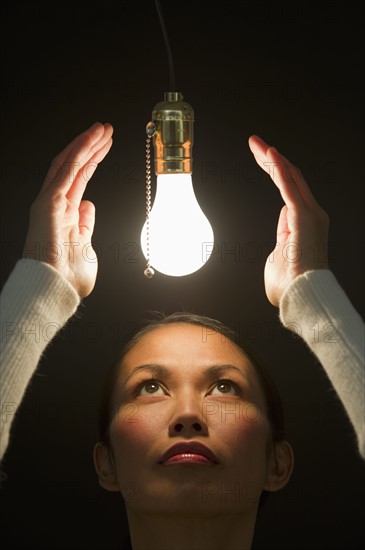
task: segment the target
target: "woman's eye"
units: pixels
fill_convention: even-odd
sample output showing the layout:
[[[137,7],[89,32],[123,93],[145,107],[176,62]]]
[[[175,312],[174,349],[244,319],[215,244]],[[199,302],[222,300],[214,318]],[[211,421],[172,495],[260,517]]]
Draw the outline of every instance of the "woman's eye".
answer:
[[[214,395],[220,394],[237,395],[239,394],[236,384],[233,383],[229,381],[224,380],[216,383],[216,384],[213,388],[210,393]]]
[[[154,380],[150,380],[152,381],[147,381],[140,385],[138,393],[138,395],[150,395],[152,394],[165,395],[160,384],[156,381]]]

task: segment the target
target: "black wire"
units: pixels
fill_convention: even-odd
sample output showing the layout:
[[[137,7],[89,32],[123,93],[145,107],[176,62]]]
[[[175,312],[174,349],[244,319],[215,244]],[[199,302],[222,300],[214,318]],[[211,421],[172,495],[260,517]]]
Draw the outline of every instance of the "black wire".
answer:
[[[170,91],[172,92],[176,91],[175,88],[175,80],[173,64],[173,60],[170,46],[167,33],[163,15],[159,0],[155,0],[155,3],[158,14],[163,35],[167,51],[169,67],[170,83]]]

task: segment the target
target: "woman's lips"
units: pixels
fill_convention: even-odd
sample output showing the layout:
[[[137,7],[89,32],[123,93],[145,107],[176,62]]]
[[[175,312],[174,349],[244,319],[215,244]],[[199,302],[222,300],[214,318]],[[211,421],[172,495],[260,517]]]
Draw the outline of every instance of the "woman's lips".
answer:
[[[167,465],[171,464],[194,463],[199,464],[217,464],[218,461],[214,453],[207,447],[201,443],[192,441],[188,442],[186,441],[175,444],[166,451],[158,463]]]
[[[180,453],[175,455],[174,455],[162,463],[166,464],[164,465],[173,464],[191,463],[200,464],[209,464],[211,465],[216,463],[206,457],[197,453]]]

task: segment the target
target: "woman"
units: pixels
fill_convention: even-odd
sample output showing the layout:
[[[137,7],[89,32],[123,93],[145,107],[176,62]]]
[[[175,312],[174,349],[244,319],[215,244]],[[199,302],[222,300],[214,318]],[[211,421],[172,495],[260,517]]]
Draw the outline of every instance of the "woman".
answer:
[[[174,318],[147,329],[133,340],[117,366],[106,402],[100,442],[95,446],[94,459],[100,483],[108,490],[120,491],[125,498],[133,550],[173,548],[250,549],[261,492],[279,490],[288,482],[293,468],[293,453],[271,416],[278,408],[269,406],[270,393],[257,362],[248,352],[240,348],[224,327],[208,319]],[[2,292],[3,347],[2,352],[2,408],[5,412],[1,435],[1,457],[7,448],[12,419],[43,351],[52,337],[75,312],[80,303],[93,290],[97,272],[96,262],[87,261],[93,252],[90,244],[94,225],[94,205],[82,199],[88,180],[111,146],[113,129],[109,124],[97,123],[77,138],[54,159],[39,195],[32,207],[24,254],[25,259],[37,242],[39,250],[47,250],[46,258],[28,258],[17,263]],[[360,454],[364,458],[364,369],[363,352],[364,325],[324,260],[313,258],[312,248],[326,249],[329,218],[316,201],[300,172],[275,149],[256,136],[250,136],[249,145],[259,165],[267,171],[278,188],[285,203],[279,217],[276,248],[268,258],[265,269],[265,287],[268,300],[278,308],[282,324],[293,330],[299,326],[303,338],[319,359],[342,402],[356,434]],[[340,327],[335,342],[327,343],[327,330],[318,331],[314,340],[312,326],[315,321],[320,328],[334,323]],[[27,322],[37,324],[45,338],[27,340],[24,330]],[[233,489],[237,498],[225,499],[224,492]],[[137,488],[136,498],[128,498],[130,487]]]
[[[284,440],[283,415],[279,396],[270,378],[252,352],[239,346],[233,333],[218,321],[187,313],[176,313],[149,323],[127,344],[120,360],[107,379],[102,402],[100,421],[100,442],[96,444],[94,452],[95,464],[101,486],[110,491],[120,492],[124,498],[133,549],[151,548],[246,549],[251,547],[258,507],[263,496],[286,485],[293,469],[293,452],[288,442]]]

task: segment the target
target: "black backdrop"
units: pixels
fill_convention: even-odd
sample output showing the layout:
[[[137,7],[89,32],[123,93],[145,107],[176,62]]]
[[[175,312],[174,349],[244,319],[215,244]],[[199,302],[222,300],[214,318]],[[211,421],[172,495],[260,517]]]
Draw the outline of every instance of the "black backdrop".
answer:
[[[277,219],[282,202],[276,188],[255,163],[246,142],[253,132],[273,144],[301,169],[331,220],[329,254],[331,267],[359,313],[363,316],[364,247],[363,201],[364,197],[363,16],[360,2],[222,2],[214,7],[210,1],[161,2],[175,64],[176,87],[195,110],[194,184],[197,197],[213,226],[218,249],[203,269],[188,277],[172,278],[159,274],[149,281],[143,276],[144,264],[138,241],[144,218],[145,124],[150,120],[152,108],[169,88],[167,55],[154,1],[109,2],[97,3],[10,2],[2,5],[2,181],[1,274],[3,284],[20,255],[27,228],[29,206],[36,196],[50,161],[73,137],[97,120],[111,122],[115,128],[113,148],[91,181],[85,196],[96,204],[97,218],[94,241],[100,259],[97,285],[78,312],[47,349],[14,422],[12,438],[3,466],[9,477],[2,487],[2,549],[119,549],[126,526],[121,499],[100,489],[93,469],[92,448],[97,436],[97,406],[103,374],[144,312],[154,308],[166,312],[185,309],[219,318],[243,333],[267,360],[282,394],[286,413],[288,438],[296,451],[296,468],[289,486],[272,498],[258,520],[254,549],[358,549],[364,544],[364,466],[357,453],[353,432],[322,370],[303,342],[279,326],[277,311],[266,299],[263,283],[263,267],[275,235]]]

